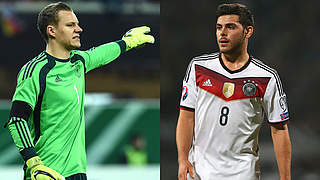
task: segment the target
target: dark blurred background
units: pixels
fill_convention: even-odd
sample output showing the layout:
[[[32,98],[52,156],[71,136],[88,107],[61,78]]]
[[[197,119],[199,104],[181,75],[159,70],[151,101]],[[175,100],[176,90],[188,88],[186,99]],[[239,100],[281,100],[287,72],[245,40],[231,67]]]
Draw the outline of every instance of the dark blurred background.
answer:
[[[151,27],[151,33],[156,40],[154,45],[149,44],[142,48],[134,49],[122,55],[109,64],[91,71],[86,76],[86,95],[85,106],[86,128],[86,145],[88,164],[88,177],[92,180],[97,180],[109,178],[114,179],[127,179],[131,178],[143,180],[148,180],[154,178],[160,179],[160,134],[159,130],[160,120],[160,0],[68,0],[67,2],[77,15],[80,25],[84,31],[81,35],[81,50],[86,50],[92,47],[121,39],[124,34],[132,28],[145,25]],[[0,103],[0,111],[1,127],[8,119],[11,104],[10,100],[15,91],[17,74],[23,65],[45,50],[45,44],[36,27],[38,12],[47,5],[58,1],[12,0],[0,0]],[[8,129],[0,128],[0,169],[1,179],[22,179],[22,172],[23,161],[9,134]]]
[[[320,148],[319,137],[320,133],[319,112],[319,96],[320,58],[318,57],[320,36],[318,32],[320,13],[318,8],[320,1],[287,1],[265,0],[260,1],[248,0],[246,1],[235,1],[247,5],[254,14],[256,26],[254,34],[250,41],[248,50],[250,54],[277,70],[280,75],[288,99],[290,115],[289,127],[293,150],[292,163],[292,179],[315,180],[320,178],[319,166],[320,156]],[[175,131],[179,109],[179,104],[181,93],[182,81],[188,64],[193,57],[204,54],[218,51],[215,34],[215,12],[218,4],[232,1],[220,1],[200,0],[196,1],[168,0],[161,0],[161,124],[161,180],[172,180],[177,179],[177,156],[175,142]],[[262,176],[262,180],[270,180],[279,179],[277,166],[273,149],[269,125],[264,123],[259,135]]]

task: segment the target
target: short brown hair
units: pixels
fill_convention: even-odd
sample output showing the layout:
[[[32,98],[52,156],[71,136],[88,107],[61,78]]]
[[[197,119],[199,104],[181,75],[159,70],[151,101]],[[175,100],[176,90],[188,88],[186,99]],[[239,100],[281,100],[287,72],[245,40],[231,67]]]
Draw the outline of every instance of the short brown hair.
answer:
[[[245,28],[249,26],[254,26],[254,19],[253,15],[249,9],[245,5],[237,3],[232,3],[230,4],[222,4],[217,7],[216,16],[216,21],[220,16],[227,15],[238,15],[240,24]]]
[[[58,15],[59,11],[63,10],[68,11],[72,11],[72,9],[66,4],[62,2],[56,2],[58,3],[54,3],[50,4],[43,9],[41,11],[38,16],[37,25],[37,27],[41,35],[45,40],[46,41],[48,41],[48,35],[46,31],[48,25],[54,25],[54,26],[58,25],[58,20],[59,22]]]

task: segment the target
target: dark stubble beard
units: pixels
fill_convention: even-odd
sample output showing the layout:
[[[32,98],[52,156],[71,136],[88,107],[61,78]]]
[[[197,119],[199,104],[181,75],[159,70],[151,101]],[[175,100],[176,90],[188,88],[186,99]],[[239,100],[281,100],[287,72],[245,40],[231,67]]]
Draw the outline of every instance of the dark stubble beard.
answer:
[[[241,38],[238,40],[240,41],[234,42],[233,46],[234,45],[231,49],[223,51],[220,50],[220,52],[226,55],[233,55],[240,54],[242,49],[243,44],[244,46],[245,35],[245,31],[244,29],[241,35]]]

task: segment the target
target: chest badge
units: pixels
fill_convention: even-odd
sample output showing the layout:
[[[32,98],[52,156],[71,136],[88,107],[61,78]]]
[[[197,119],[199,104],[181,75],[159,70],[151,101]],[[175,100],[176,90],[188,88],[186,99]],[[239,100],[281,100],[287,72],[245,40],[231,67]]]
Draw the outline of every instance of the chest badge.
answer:
[[[56,82],[61,82],[63,80],[58,76],[60,75],[57,75],[55,81]]]
[[[77,77],[80,77],[81,76],[80,65],[78,63],[75,68],[76,68],[75,72]]]
[[[243,86],[242,90],[245,96],[254,96],[256,93],[257,89],[256,85],[250,82],[248,82]]]
[[[225,82],[223,86],[223,95],[227,98],[231,97],[234,93],[235,85],[234,83],[226,82]]]

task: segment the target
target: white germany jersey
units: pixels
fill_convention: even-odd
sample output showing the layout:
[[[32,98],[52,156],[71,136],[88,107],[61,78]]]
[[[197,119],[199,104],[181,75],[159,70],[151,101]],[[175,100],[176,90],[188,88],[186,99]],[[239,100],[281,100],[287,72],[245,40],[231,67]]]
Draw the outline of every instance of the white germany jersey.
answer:
[[[219,53],[195,57],[189,64],[183,83],[183,90],[180,105],[181,109],[195,111],[195,120],[193,146],[189,154],[190,161],[194,164],[195,170],[202,180],[254,180],[259,179],[260,173],[258,151],[258,134],[265,114],[270,125],[282,125],[288,122],[289,116],[286,99],[279,76],[275,70],[267,66],[260,61],[251,57],[247,63],[240,69],[235,71],[230,71],[223,63]]]

